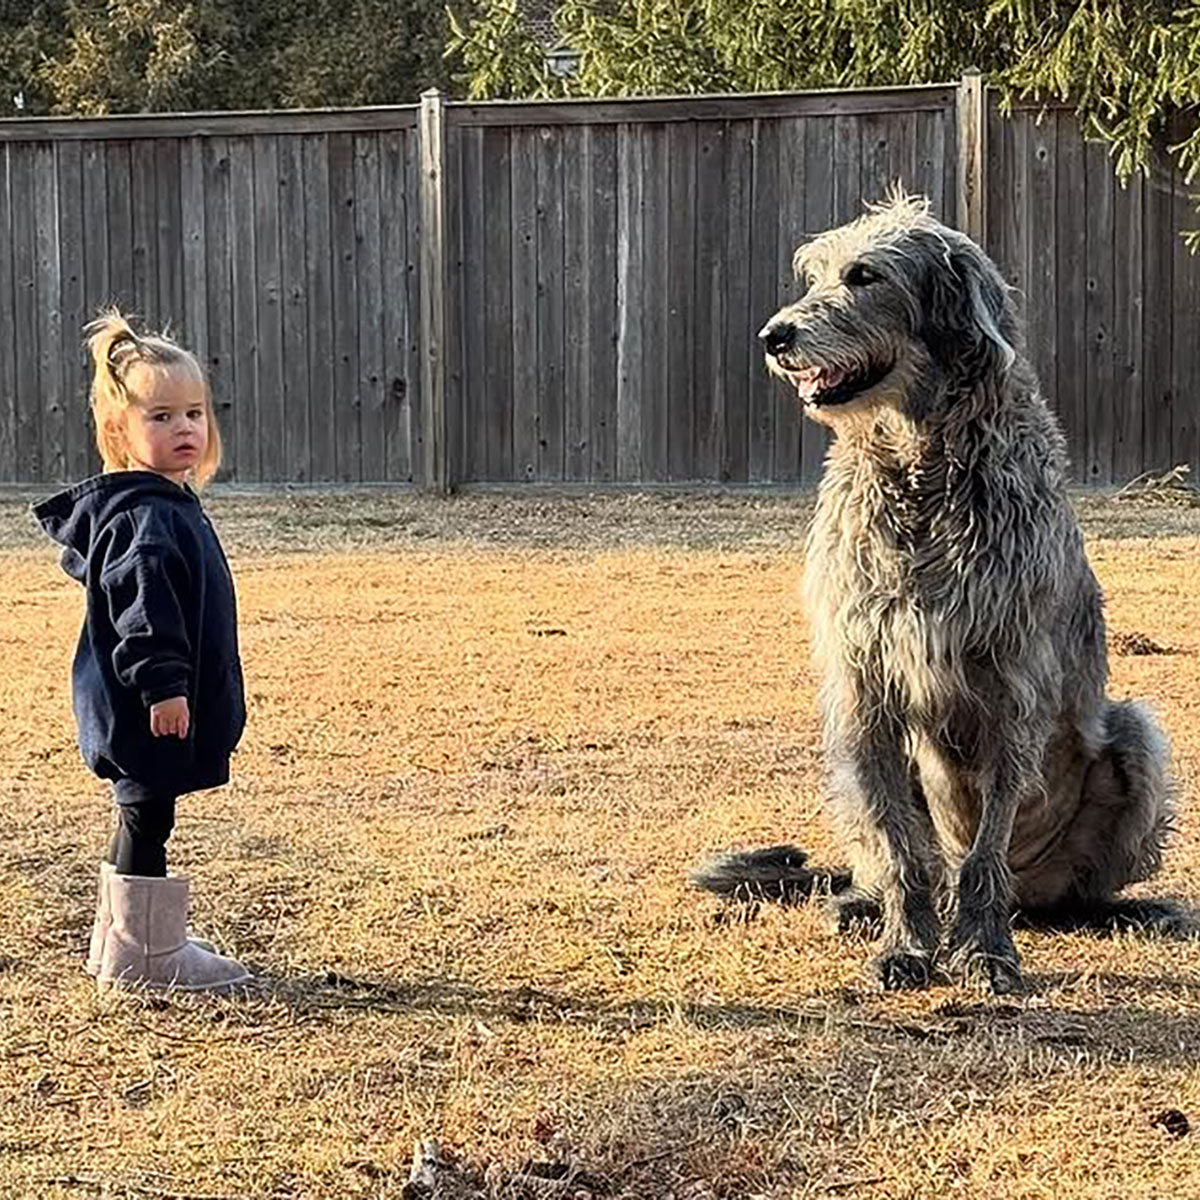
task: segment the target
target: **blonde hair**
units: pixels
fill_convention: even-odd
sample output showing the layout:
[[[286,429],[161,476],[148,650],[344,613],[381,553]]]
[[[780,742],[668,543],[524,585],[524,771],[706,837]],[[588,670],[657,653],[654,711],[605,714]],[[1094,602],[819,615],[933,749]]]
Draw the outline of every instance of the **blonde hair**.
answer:
[[[131,462],[124,422],[125,412],[140,398],[127,386],[126,377],[133,366],[143,364],[164,374],[181,368],[204,385],[208,444],[193,473],[196,486],[201,487],[213,477],[221,462],[221,440],[205,376],[195,356],[175,342],[165,333],[138,335],[123,314],[117,308],[109,308],[85,326],[86,343],[94,363],[91,403],[95,427],[96,443],[106,472],[129,469]]]

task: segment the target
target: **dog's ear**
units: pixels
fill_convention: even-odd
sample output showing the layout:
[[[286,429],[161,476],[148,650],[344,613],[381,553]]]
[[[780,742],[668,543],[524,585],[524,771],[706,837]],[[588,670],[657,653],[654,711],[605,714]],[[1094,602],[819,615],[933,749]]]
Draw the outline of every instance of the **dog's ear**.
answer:
[[[961,364],[991,365],[1001,371],[1007,370],[1016,359],[1016,321],[1008,287],[995,266],[975,244],[964,237],[956,237],[952,243],[944,241],[927,259],[930,265],[922,313],[920,335],[936,358]]]

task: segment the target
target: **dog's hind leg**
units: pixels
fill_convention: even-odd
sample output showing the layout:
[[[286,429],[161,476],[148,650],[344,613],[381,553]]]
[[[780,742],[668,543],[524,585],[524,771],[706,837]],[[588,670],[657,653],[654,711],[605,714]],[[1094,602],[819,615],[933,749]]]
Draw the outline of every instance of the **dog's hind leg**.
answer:
[[[1169,750],[1164,736],[1146,709],[1134,702],[1107,702],[1104,714],[1104,743],[1084,774],[1078,811],[1057,852],[1042,863],[1037,874],[1019,886],[1030,897],[1022,905],[1022,921],[1039,927],[1156,932],[1168,936],[1195,936],[1196,920],[1178,905],[1166,900],[1113,899],[1124,886],[1151,878],[1161,867],[1163,850],[1173,825],[1172,786],[1168,773]]]

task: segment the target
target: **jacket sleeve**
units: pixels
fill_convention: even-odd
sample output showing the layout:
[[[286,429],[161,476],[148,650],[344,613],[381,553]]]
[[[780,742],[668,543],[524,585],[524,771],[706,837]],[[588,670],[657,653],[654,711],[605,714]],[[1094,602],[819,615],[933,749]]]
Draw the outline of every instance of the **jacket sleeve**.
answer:
[[[189,581],[185,559],[167,543],[134,543],[101,572],[100,583],[108,603],[110,618],[118,639],[111,655],[117,678],[125,686],[138,691],[145,706],[189,693],[192,657],[183,605]]]

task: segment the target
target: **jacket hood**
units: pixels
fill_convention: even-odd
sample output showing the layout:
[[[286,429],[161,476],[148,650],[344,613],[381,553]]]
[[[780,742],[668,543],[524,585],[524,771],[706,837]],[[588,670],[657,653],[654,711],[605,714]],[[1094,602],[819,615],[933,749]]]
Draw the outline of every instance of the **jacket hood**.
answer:
[[[163,476],[151,471],[117,471],[91,477],[34,505],[31,510],[36,520],[52,539],[64,546],[63,568],[78,579],[89,556],[95,535],[117,514],[135,507],[149,497],[167,499],[183,505],[197,504],[199,500],[190,488],[179,486]]]

